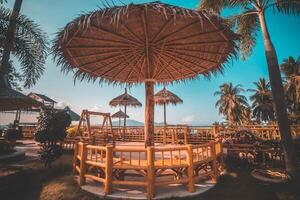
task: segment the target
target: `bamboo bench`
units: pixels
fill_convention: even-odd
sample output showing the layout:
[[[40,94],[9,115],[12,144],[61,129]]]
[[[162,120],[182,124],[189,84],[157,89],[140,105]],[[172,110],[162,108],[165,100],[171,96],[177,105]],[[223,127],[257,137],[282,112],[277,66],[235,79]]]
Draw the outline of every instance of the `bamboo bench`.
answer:
[[[219,174],[219,167],[221,162],[222,152],[222,148],[221,143],[209,142],[205,144],[197,145],[188,145],[165,147],[115,147],[111,145],[103,146],[98,146],[88,145],[78,141],[75,146],[73,166],[73,172],[79,174],[79,181],[80,185],[86,184],[86,179],[90,179],[104,184],[105,195],[113,193],[113,185],[138,186],[146,188],[147,192],[147,198],[150,199],[154,197],[156,186],[167,186],[170,184],[183,184],[187,185],[187,189],[190,193],[195,191],[195,183],[196,181],[210,177],[215,179]]]

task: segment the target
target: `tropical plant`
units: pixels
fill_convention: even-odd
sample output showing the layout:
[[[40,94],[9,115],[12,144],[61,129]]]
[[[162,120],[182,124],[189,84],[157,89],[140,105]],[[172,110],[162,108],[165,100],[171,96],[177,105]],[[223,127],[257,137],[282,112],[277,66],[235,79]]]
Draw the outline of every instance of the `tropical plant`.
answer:
[[[287,58],[289,59],[284,59],[283,63],[280,65],[282,73],[284,74],[285,82],[284,89],[285,87],[286,96],[288,104],[288,112],[291,123],[300,123],[300,55],[296,60],[292,57]]]
[[[283,86],[276,51],[271,39],[266,22],[266,10],[270,9],[285,14],[293,14],[295,15],[300,14],[300,1],[296,0],[202,0],[200,4],[200,9],[204,9],[213,11],[217,14],[221,14],[222,9],[227,8],[236,8],[239,14],[229,17],[229,21],[233,27],[241,37],[240,43],[240,47],[242,51],[242,57],[245,58],[251,54],[256,43],[256,38],[258,30],[260,29],[262,33],[264,43],[266,60],[268,65],[269,77],[276,114],[279,126],[285,159],[286,170],[293,176],[296,172],[296,160],[288,118]]]
[[[270,84],[263,78],[260,78],[259,81],[252,83],[255,85],[255,89],[249,89],[248,91],[255,93],[249,97],[252,102],[252,115],[257,121],[261,122],[261,121],[265,122],[269,122],[274,121],[275,117],[274,112],[274,108],[272,96],[270,88]]]
[[[71,120],[69,115],[64,111],[58,111],[50,109],[42,111],[38,119],[38,123],[37,130],[35,134],[35,141],[42,143],[42,147],[39,152],[40,156],[40,159],[44,162],[45,166],[50,167],[52,162],[61,156],[62,150],[58,143],[59,142],[64,140],[67,134],[65,129],[71,124]]]
[[[9,64],[5,63],[4,66],[1,66],[1,73],[7,74],[12,78],[8,81],[12,84],[10,85],[17,87],[17,83],[20,81],[23,82],[24,87],[28,88],[34,85],[44,72],[44,67],[45,61],[47,54],[47,39],[46,35],[36,23],[24,15],[19,15],[16,19],[16,26],[15,33],[13,38],[11,51],[13,56],[17,58],[20,63],[20,68],[18,69],[14,66],[12,61],[9,62]],[[7,60],[7,52],[5,54],[4,50],[7,44],[8,28],[9,27],[11,11],[8,9],[0,7],[0,55],[1,61],[5,55]],[[12,82],[12,79],[16,79]]]
[[[220,108],[219,109],[219,113],[224,115],[230,125],[232,124],[239,123],[243,122],[246,117],[245,115],[247,107],[248,108],[249,107],[245,96],[240,93],[244,93],[244,89],[239,85],[234,86],[232,83],[225,83],[220,86],[220,90],[215,92],[214,95],[216,96],[220,96],[219,100],[216,103],[216,107]]]

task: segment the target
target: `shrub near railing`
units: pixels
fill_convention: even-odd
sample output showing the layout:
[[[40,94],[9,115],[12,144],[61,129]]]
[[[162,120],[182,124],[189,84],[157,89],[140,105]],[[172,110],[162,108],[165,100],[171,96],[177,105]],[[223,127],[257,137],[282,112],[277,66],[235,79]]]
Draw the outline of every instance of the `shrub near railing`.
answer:
[[[94,180],[103,183],[105,194],[110,194],[114,185],[140,186],[147,188],[147,195],[148,199],[154,198],[156,186],[167,186],[170,184],[186,184],[189,192],[195,192],[195,182],[199,180],[208,177],[216,178],[219,173],[218,169],[222,155],[221,147],[220,143],[211,142],[201,145],[187,145],[168,147],[149,147],[145,148],[141,147],[114,147],[110,145],[103,147],[88,145],[80,142],[76,144],[73,167],[74,172],[79,174],[80,178],[80,185],[86,184],[86,178]],[[132,177],[128,181],[126,177]]]

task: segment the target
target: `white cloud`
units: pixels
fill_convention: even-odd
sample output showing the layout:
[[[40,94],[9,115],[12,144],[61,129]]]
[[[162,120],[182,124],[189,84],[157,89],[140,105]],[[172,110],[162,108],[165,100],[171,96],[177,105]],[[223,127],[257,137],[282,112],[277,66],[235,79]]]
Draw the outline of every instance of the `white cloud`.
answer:
[[[60,109],[62,109],[69,105],[67,102],[63,101],[59,101],[55,104],[55,108]]]
[[[186,124],[190,124],[195,122],[196,120],[196,116],[192,114],[190,115],[186,115],[184,118],[183,116],[182,123]]]

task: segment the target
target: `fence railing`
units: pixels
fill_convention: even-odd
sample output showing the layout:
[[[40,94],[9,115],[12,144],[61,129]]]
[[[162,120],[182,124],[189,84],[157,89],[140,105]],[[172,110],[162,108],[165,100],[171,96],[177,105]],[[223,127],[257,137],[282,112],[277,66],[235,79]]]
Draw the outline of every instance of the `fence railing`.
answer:
[[[168,147],[115,147],[111,145],[103,146],[98,146],[88,145],[79,141],[75,146],[73,166],[73,172],[79,174],[79,181],[80,185],[86,184],[86,179],[91,179],[98,182],[103,183],[105,194],[111,194],[115,185],[137,186],[146,188],[147,192],[147,198],[150,199],[154,197],[155,193],[156,186],[167,186],[170,184],[186,184],[188,192],[195,192],[195,181],[209,177],[216,179],[219,174],[219,169],[221,161],[222,153],[221,143],[211,142],[200,145],[184,145]]]

